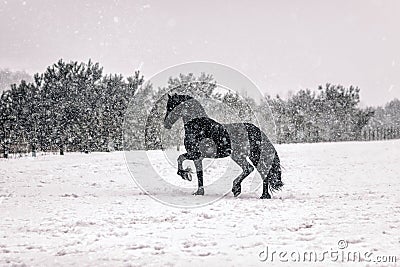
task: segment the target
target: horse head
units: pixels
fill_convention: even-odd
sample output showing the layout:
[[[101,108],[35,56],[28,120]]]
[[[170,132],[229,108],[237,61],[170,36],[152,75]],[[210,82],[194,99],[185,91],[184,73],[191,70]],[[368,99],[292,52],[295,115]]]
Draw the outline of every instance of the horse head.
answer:
[[[173,95],[169,95],[168,93],[167,110],[166,115],[164,121],[164,127],[168,129],[171,129],[173,124],[180,118],[182,117],[182,112],[183,106],[182,104],[186,101],[190,99],[192,99],[192,97],[185,95],[177,95],[176,93]]]

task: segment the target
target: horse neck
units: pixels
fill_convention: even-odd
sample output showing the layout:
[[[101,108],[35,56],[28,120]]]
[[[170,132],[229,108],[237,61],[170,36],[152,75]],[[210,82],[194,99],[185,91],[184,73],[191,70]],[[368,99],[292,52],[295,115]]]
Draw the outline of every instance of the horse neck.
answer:
[[[184,123],[186,123],[196,118],[204,117],[208,117],[203,107],[197,100],[192,99],[187,101],[186,101],[183,106],[182,113],[182,118]]]

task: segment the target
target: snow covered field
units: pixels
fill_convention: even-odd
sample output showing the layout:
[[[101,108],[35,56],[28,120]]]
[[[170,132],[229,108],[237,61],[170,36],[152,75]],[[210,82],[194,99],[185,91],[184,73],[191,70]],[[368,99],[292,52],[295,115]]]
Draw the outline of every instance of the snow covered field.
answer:
[[[15,159],[0,159],[0,265],[46,266],[50,265],[141,266],[196,266],[208,264],[208,266],[270,266],[270,258],[265,262],[259,261],[259,253],[268,245],[269,250],[296,252],[314,251],[321,254],[325,251],[338,251],[338,240],[346,240],[348,247],[344,250],[354,252],[372,252],[371,260],[380,255],[397,255],[397,265],[400,261],[400,140],[362,143],[293,144],[277,146],[284,168],[283,179],[285,185],[282,191],[274,195],[272,200],[260,200],[253,194],[244,192],[237,200],[230,195],[210,205],[192,209],[166,206],[143,194],[133,181],[126,167],[123,152],[105,153],[53,155]],[[194,197],[188,194],[175,197],[188,201]],[[385,263],[378,264],[371,262],[370,266],[389,265]],[[274,264],[282,264],[275,255]],[[328,258],[321,266],[332,263]]]

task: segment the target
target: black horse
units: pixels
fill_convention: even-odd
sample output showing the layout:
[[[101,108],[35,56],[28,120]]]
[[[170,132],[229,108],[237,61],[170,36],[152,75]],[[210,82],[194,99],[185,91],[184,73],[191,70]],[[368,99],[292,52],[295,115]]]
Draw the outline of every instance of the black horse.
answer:
[[[184,145],[187,152],[178,157],[178,175],[187,180],[191,180],[190,170],[183,168],[183,160],[194,160],[198,181],[198,189],[193,195],[204,195],[203,180],[203,173],[202,160],[205,158],[221,158],[229,156],[241,167],[243,171],[233,182],[232,192],[236,198],[241,192],[241,182],[256,168],[260,174],[263,180],[263,192],[261,198],[266,199],[272,198],[267,189],[272,192],[276,190],[280,190],[282,186],[280,160],[274,147],[265,134],[255,125],[248,123],[243,123],[221,124],[208,117],[204,109],[200,103],[191,96],[173,94],[175,95],[168,95],[167,110],[164,122],[165,128],[170,129],[179,118],[183,119],[185,132]],[[249,158],[250,162],[246,159]]]

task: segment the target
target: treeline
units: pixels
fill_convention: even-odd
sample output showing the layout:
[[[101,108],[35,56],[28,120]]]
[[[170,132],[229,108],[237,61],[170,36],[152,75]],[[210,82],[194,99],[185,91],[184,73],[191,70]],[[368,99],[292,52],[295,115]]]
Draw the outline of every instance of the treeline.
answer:
[[[386,104],[386,105],[382,107],[378,107],[374,109],[374,115],[371,119],[368,125],[369,128],[400,128],[400,100],[398,99],[394,99]]]
[[[183,125],[179,120],[170,131],[165,130],[162,124],[165,114],[167,92],[175,92],[192,95],[201,101],[209,116],[223,123],[238,122],[256,122],[277,143],[365,140],[373,140],[376,135],[394,139],[400,124],[400,100],[392,101],[382,108],[360,108],[360,89],[352,86],[348,87],[329,84],[319,87],[318,91],[302,90],[292,95],[287,99],[269,97],[256,101],[250,98],[243,98],[234,93],[221,91],[212,75],[203,74],[196,78],[193,74],[182,74],[178,77],[171,77],[163,88],[154,88],[137,72],[126,78],[121,75],[103,74],[103,68],[97,63],[65,62],[61,60],[46,69],[45,73],[34,75],[32,82],[23,81],[2,92],[0,99],[0,154],[34,151],[79,151],[83,152],[131,149],[160,149],[173,146],[181,147],[183,139]],[[377,127],[384,130],[375,131]]]
[[[359,108],[360,96],[360,89],[356,87],[350,86],[349,88],[339,85],[326,84],[324,87],[320,86],[317,92],[306,90],[301,90],[286,100],[281,99],[278,95],[275,99],[269,98],[269,103],[272,109],[277,129],[278,143],[317,142],[346,141],[357,140],[361,140],[362,136],[362,129],[367,126],[369,121],[374,115],[374,110],[371,108]]]
[[[325,86],[320,86],[317,92],[308,90],[302,90],[292,95],[286,100],[283,99],[278,96],[274,98],[269,97],[268,102],[273,112],[276,125],[277,135],[277,142],[282,143],[317,142],[352,141],[359,141],[382,140],[400,138],[400,101],[397,99],[392,100],[383,107],[372,107],[360,108],[360,89],[356,87],[350,86],[349,88],[339,85],[326,84]]]
[[[13,71],[9,69],[5,68],[6,69],[0,69],[0,93],[5,90],[9,89],[11,84],[20,83],[21,80],[24,80],[28,82],[32,82],[33,80],[31,76],[27,73],[24,71]]]
[[[143,82],[143,78],[137,71],[133,76],[125,78],[121,75],[104,75],[102,67],[97,63],[83,63],[73,62],[67,63],[61,60],[47,68],[44,73],[34,75],[34,81],[30,83],[23,81],[17,85],[11,85],[10,89],[3,92],[0,99],[0,144],[4,155],[9,151],[16,153],[25,149],[33,152],[37,150],[45,151],[58,150],[62,153],[66,149],[70,151],[98,151],[121,150],[123,141],[122,132],[123,117],[129,101]]]

